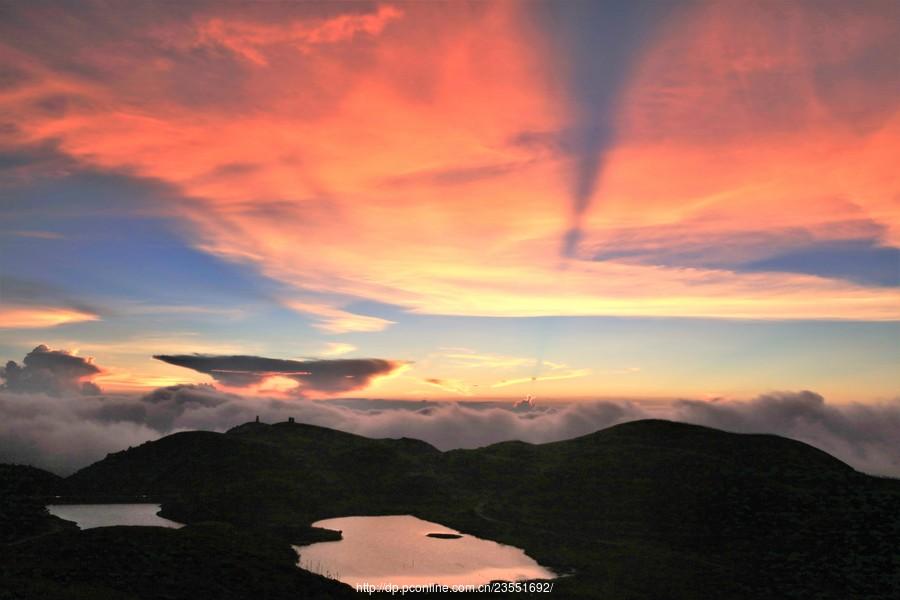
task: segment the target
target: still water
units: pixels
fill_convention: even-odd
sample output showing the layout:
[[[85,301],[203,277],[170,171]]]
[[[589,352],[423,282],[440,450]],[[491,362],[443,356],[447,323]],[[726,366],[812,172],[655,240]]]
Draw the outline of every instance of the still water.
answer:
[[[333,542],[324,542],[295,548],[299,556],[298,566],[354,586],[364,583],[375,585],[481,584],[496,580],[516,581],[528,579],[553,579],[556,575],[530,558],[521,549],[463,534],[457,539],[429,538],[428,533],[460,534],[455,530],[411,516],[369,516],[362,516],[328,519],[316,522],[313,526],[342,531],[343,540]]]
[[[156,514],[160,509],[160,504],[95,504],[73,505],[48,505],[47,510],[53,515],[69,521],[73,521],[82,529],[89,529],[98,527],[122,525],[141,526],[153,526],[173,528],[179,528],[184,525],[161,517]]]

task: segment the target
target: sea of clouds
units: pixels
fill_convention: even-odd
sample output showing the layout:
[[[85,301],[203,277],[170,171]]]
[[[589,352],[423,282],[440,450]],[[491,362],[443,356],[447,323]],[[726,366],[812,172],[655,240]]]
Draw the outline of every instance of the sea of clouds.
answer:
[[[372,437],[409,437],[425,440],[441,450],[478,447],[510,439],[538,443],[574,438],[623,422],[646,418],[665,418],[739,432],[777,434],[811,444],[868,473],[900,477],[900,402],[837,405],[810,391],[769,393],[748,401],[714,401],[678,400],[652,406],[629,400],[584,401],[567,403],[435,402],[406,402],[361,398],[317,401],[306,397],[263,397],[226,391],[208,384],[173,385],[142,394],[108,394],[83,379],[95,372],[88,360],[41,346],[28,355],[21,366],[11,361],[0,373],[5,382],[0,388],[0,462],[30,464],[61,474],[68,474],[113,452],[178,431],[197,429],[223,431],[258,417],[264,422],[286,421],[290,416],[299,421]]]

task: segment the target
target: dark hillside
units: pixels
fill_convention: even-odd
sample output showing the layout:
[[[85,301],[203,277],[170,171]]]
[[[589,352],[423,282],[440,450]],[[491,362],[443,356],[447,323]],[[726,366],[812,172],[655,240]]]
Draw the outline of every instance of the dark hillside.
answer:
[[[53,502],[58,496],[67,493],[67,484],[64,479],[54,474],[30,466],[20,465],[0,464],[0,544],[6,543],[68,529],[75,526],[71,523],[50,515],[44,506],[49,502]]]
[[[11,464],[0,464],[0,497],[9,495],[28,496],[52,496],[64,494],[66,490],[66,481],[58,475],[31,466]]]
[[[441,452],[417,440],[372,439],[299,423],[245,424],[224,434],[196,432],[178,434],[112,455],[68,478],[74,492],[100,497],[109,489],[162,498],[164,515],[183,522],[223,521],[295,542],[322,534],[303,527],[320,518],[355,514],[414,514],[467,532],[520,546],[542,563],[575,574],[555,582],[565,597],[665,598],[803,598],[893,598],[900,584],[896,539],[900,539],[900,482],[866,476],[816,448],[777,436],[736,434],[686,424],[649,420],[624,424],[578,438],[544,445],[508,442],[477,449]]]
[[[825,453],[800,442],[769,435],[743,435],[666,421],[643,421],[624,424],[572,440],[535,446],[519,443],[500,444],[477,450],[459,450],[446,453],[448,469],[463,488],[482,490],[475,513],[495,538],[507,539],[528,548],[547,562],[557,556],[578,571],[592,572],[610,595],[632,590],[637,597],[706,595],[716,586],[734,596],[802,597],[814,592],[830,599],[858,595],[887,598],[899,581],[891,538],[900,533],[900,483],[863,475]],[[682,582],[665,593],[667,582]]]
[[[245,600],[249,598],[264,598],[268,600],[335,599],[356,597],[356,592],[347,586],[296,568],[296,556],[290,548],[278,541],[221,524],[188,527],[178,530],[150,527],[107,527],[52,535],[0,549],[0,600],[42,599],[47,600],[140,599],[150,600],[215,598],[221,600]]]

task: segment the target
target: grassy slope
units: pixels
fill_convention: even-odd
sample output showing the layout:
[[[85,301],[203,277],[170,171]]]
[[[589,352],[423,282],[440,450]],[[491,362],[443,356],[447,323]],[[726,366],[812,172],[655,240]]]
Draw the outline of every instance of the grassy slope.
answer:
[[[73,524],[49,515],[45,507],[46,503],[58,495],[67,493],[67,485],[64,479],[56,475],[30,466],[20,465],[0,464],[0,545],[23,539],[72,528]]]
[[[483,490],[478,515],[494,519],[492,536],[523,546],[542,561],[560,560],[586,575],[572,579],[573,593],[603,597],[891,597],[900,583],[895,537],[900,531],[900,483],[863,476],[834,458],[801,443],[772,436],[746,436],[661,421],[646,421],[626,424],[569,441],[534,447],[516,442],[495,445],[480,451],[455,451],[447,454],[461,479],[476,478],[468,486]]]
[[[1,600],[41,598],[47,600],[87,600],[115,598],[129,599],[214,598],[221,600],[240,600],[255,598],[295,600],[308,598],[335,599],[356,597],[356,593],[347,586],[298,569],[294,552],[279,540],[246,532],[224,524],[205,524],[176,530],[153,527],[108,527],[46,536],[0,549]]]
[[[150,527],[111,527],[80,531],[74,524],[50,515],[44,506],[62,494],[71,494],[66,480],[36,468],[18,465],[0,465],[0,600],[57,600],[211,598],[226,600],[258,597],[267,599],[344,598],[356,597],[355,592],[348,587],[296,568],[296,555],[285,540],[292,539],[315,541],[336,538],[330,532],[299,527],[269,531],[249,531],[221,523],[203,523],[178,530]],[[117,500],[129,495],[122,490],[107,488],[107,494]],[[202,460],[202,453],[193,458]]]
[[[186,522],[225,521],[300,543],[317,534],[301,525],[321,518],[357,514],[412,514],[523,548],[542,563],[576,573],[557,582],[557,592],[565,597],[642,598],[845,597],[890,598],[900,590],[900,558],[895,541],[900,533],[900,482],[863,476],[832,457],[805,444],[772,436],[748,436],[663,421],[643,421],[625,424],[572,440],[542,445],[508,442],[479,449],[442,452],[416,440],[374,440],[303,424],[247,424],[224,434],[184,432],[112,456],[75,474],[67,482],[81,495],[102,498],[112,489],[121,494],[147,494],[164,502],[164,515]]]

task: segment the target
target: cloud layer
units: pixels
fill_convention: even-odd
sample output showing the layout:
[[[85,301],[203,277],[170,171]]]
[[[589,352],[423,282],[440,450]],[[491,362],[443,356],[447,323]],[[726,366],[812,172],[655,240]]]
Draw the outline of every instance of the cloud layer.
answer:
[[[222,431],[260,416],[264,422],[284,421],[289,417],[306,422],[372,437],[413,437],[425,440],[441,449],[478,447],[498,441],[516,439],[537,443],[564,439],[588,433],[622,421],[637,418],[645,413],[629,403],[587,403],[552,409],[514,410],[512,406],[442,403],[393,405],[389,407],[360,401],[353,407],[326,401],[249,397],[223,392],[207,385],[180,385],[161,388],[144,396],[54,397],[42,394],[16,394],[0,391],[0,462],[24,462],[63,473],[68,473],[102,458],[105,454],[180,430],[201,429]]]
[[[675,419],[732,431],[750,433],[772,433],[806,442],[823,450],[866,472],[900,477],[900,402],[880,404],[853,404],[845,406],[830,406],[822,396],[809,390],[796,393],[775,393],[763,395],[751,401],[741,402],[734,401],[722,402],[680,401],[674,405],[672,414]]]
[[[478,447],[509,439],[541,443],[573,438],[622,422],[644,418],[667,418],[741,432],[774,433],[810,443],[868,473],[900,476],[900,448],[896,443],[896,433],[900,428],[900,403],[871,406],[832,406],[812,392],[765,395],[749,402],[705,402],[685,401],[653,409],[627,401],[582,402],[561,405],[438,402],[418,403],[358,399],[351,401],[320,401],[239,395],[222,391],[208,385],[177,385],[158,389],[146,395],[52,396],[46,394],[0,392],[0,461],[32,464],[61,473],[69,473],[118,450],[176,431],[198,429],[223,431],[259,416],[265,423],[294,419],[372,437],[411,437],[424,440],[443,450]]]

